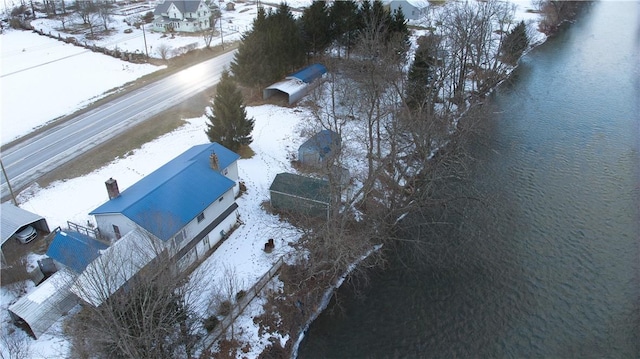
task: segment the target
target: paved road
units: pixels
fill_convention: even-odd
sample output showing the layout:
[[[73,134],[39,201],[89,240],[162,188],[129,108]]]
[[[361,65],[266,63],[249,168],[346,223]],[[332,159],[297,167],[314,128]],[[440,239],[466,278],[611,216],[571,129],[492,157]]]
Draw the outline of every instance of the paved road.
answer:
[[[138,89],[50,129],[28,140],[3,150],[2,161],[13,189],[27,186],[44,174],[69,161],[96,146],[124,132],[130,128],[218,83],[222,70],[232,62],[235,50],[191,67]],[[7,198],[8,190],[4,175],[1,175],[2,198]]]

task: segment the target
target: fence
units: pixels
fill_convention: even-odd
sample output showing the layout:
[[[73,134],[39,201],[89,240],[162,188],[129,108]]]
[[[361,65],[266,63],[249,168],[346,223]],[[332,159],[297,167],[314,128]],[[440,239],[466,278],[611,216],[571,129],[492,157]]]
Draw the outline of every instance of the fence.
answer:
[[[214,329],[204,339],[205,348],[209,349],[219,338],[222,334],[226,333],[228,329],[250,303],[262,290],[266,285],[278,272],[284,262],[283,257],[280,257],[277,261],[246,293],[243,297],[237,300],[229,315],[222,319]]]

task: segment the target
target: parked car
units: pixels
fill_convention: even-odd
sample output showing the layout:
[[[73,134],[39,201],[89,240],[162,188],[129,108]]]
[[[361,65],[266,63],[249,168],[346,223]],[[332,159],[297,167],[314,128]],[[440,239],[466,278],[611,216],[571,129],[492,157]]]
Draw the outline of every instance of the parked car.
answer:
[[[38,234],[36,230],[30,225],[28,225],[20,230],[15,234],[15,238],[19,241],[24,244],[28,243],[37,237]]]

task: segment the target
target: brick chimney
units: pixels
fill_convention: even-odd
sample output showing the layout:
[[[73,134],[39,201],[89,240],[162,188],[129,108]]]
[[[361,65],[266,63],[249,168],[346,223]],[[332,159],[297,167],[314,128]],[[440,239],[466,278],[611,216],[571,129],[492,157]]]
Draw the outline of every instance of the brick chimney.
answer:
[[[219,169],[219,160],[217,155],[213,152],[212,152],[210,156],[210,166],[213,170],[218,171]]]
[[[117,183],[117,181],[112,178],[108,179],[105,183],[109,197],[110,200],[115,198],[119,196],[120,194]]]

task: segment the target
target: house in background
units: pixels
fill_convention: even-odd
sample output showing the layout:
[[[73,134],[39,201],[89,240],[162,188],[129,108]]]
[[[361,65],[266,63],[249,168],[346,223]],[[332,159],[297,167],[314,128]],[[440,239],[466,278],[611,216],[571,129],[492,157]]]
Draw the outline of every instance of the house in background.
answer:
[[[330,189],[327,181],[290,173],[279,173],[275,178],[270,187],[270,203],[273,208],[281,211],[306,215],[316,217],[328,217],[330,206]]]
[[[89,213],[94,216],[100,233],[113,242],[121,238],[131,231],[138,230],[145,235],[156,239],[180,265],[187,266],[222,239],[237,222],[237,205],[234,200],[239,190],[237,161],[240,156],[217,143],[212,143],[192,147],[180,155],[120,193],[115,180],[111,179],[105,182],[110,200]]]
[[[389,2],[389,8],[392,15],[397,10],[401,9],[405,18],[409,20],[416,20],[422,18],[426,13],[430,3],[426,0],[394,0]]]
[[[204,1],[191,0],[189,1],[179,1],[165,0],[158,4],[154,12],[155,17],[153,23],[153,30],[163,32],[168,32],[172,31],[181,32],[197,32],[211,28],[212,24],[210,23],[211,11]]]
[[[341,139],[339,134],[330,130],[322,130],[310,138],[299,147],[298,152],[298,160],[300,164],[313,167],[319,167],[332,156],[338,155],[341,147]]]
[[[267,99],[277,94],[283,94],[287,96],[288,105],[291,105],[299,100],[307,94],[311,89],[319,84],[323,76],[327,71],[326,67],[321,64],[314,64],[288,76],[282,81],[273,84],[263,90],[263,99]]]

